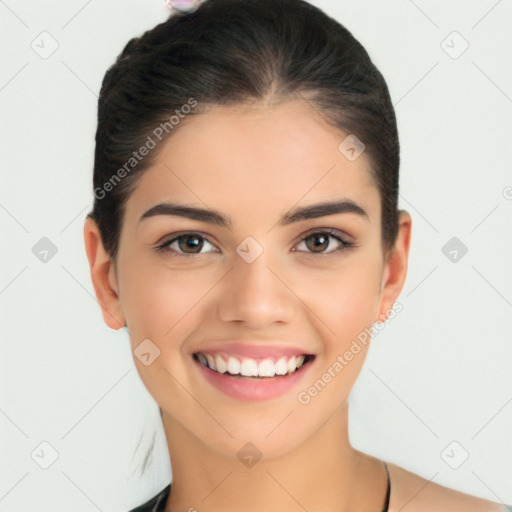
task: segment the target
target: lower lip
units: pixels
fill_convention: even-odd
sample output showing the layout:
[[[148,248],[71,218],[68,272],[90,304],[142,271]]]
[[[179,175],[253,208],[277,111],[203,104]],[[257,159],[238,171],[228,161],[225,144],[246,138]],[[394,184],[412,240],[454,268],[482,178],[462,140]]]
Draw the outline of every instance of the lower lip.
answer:
[[[303,377],[311,365],[312,360],[310,360],[293,373],[282,376],[259,378],[242,378],[233,376],[227,373],[221,374],[210,369],[198,361],[194,360],[202,373],[209,382],[215,387],[226,394],[236,399],[248,401],[260,401],[267,400],[278,397],[284,394],[296,385]]]

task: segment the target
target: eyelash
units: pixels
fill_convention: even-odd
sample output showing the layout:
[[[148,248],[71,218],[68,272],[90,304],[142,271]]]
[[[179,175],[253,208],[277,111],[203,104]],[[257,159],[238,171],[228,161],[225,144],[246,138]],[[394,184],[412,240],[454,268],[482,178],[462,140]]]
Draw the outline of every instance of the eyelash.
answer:
[[[326,228],[324,229],[317,229],[310,232],[300,239],[297,245],[305,241],[313,235],[328,235],[332,238],[341,243],[339,247],[328,252],[296,251],[294,252],[305,252],[316,257],[328,256],[356,246],[355,242],[351,242],[342,237],[339,231],[331,228]],[[212,245],[214,245],[208,238],[208,237],[199,232],[181,232],[169,240],[164,242],[156,247],[156,251],[160,253],[171,252],[173,257],[196,257],[205,253],[183,253],[171,248],[170,245],[181,237],[188,235],[196,236],[206,241]]]

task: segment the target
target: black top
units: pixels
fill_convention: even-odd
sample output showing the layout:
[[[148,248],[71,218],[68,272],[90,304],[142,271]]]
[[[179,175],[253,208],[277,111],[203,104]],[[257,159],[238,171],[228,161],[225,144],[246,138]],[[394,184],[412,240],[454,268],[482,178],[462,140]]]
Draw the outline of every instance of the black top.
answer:
[[[163,490],[150,500],[143,504],[138,507],[131,510],[128,512],[163,512],[170,492],[171,484],[170,484],[163,489]],[[385,466],[387,477],[387,492],[386,497],[385,508],[383,512],[388,512],[391,488],[391,487],[388,469],[386,463]]]
[[[147,502],[129,511],[130,512],[159,512],[164,511],[165,505],[170,492],[171,484],[169,484],[157,495]]]

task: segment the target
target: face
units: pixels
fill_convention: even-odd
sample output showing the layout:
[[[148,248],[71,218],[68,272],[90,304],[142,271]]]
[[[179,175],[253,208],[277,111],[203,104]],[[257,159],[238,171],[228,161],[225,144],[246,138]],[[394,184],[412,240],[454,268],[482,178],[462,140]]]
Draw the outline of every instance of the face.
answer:
[[[344,404],[363,364],[369,345],[360,340],[382,312],[391,308],[403,284],[408,238],[395,259],[386,260],[382,249],[380,199],[365,153],[352,162],[337,148],[348,134],[332,128],[304,101],[293,101],[273,107],[214,107],[207,113],[188,118],[166,142],[153,166],[146,171],[127,202],[116,267],[110,266],[107,280],[116,291],[103,301],[128,324],[133,352],[150,352],[145,365],[135,355],[134,359],[142,381],[162,409],[165,420],[216,452],[234,455],[247,440],[253,442],[266,457],[278,456],[294,449],[316,434]]]

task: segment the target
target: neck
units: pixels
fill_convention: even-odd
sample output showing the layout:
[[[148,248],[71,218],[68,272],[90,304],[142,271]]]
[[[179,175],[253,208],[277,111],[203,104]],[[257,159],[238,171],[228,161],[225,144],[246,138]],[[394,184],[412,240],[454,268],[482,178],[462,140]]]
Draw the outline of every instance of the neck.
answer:
[[[382,511],[387,487],[386,471],[380,461],[356,450],[350,445],[348,433],[348,407],[346,402],[322,428],[292,451],[278,457],[262,459],[249,468],[237,458],[229,457],[216,451],[205,444],[179,423],[164,413],[163,422],[170,454],[173,477],[171,492],[165,508],[166,512],[205,510],[212,512],[231,512],[243,510],[247,512],[288,512],[338,510],[367,510]]]

